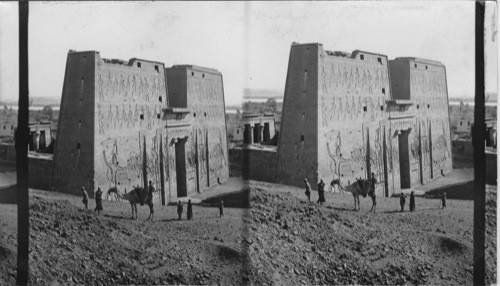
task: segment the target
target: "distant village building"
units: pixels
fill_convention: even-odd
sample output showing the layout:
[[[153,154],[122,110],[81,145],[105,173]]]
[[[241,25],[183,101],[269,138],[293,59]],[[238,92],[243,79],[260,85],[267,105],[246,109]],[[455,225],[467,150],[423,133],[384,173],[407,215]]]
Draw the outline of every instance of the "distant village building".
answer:
[[[16,129],[17,123],[17,111],[13,110],[13,109],[6,106],[4,106],[0,111],[0,137],[6,137],[13,138],[15,129]]]
[[[323,179],[326,183],[338,178],[344,186],[360,178],[369,178],[373,171],[378,182],[376,189],[378,195],[390,196],[402,189],[411,188],[447,174],[451,171],[452,166],[447,87],[445,66],[439,62],[416,58],[398,58],[389,61],[386,55],[356,50],[352,54],[324,51],[322,44],[294,44],[291,48],[284,99],[282,123],[275,164],[271,163],[271,149],[261,153],[253,149],[254,163],[260,155],[270,163],[261,166],[270,168],[257,172],[278,183],[303,187],[304,177],[313,183]]]
[[[228,136],[232,142],[242,142],[246,144],[256,144],[270,141],[275,136],[277,129],[277,115],[273,113],[266,113],[262,114],[256,113],[241,113],[238,109],[236,114],[229,114],[231,113],[226,114],[226,122],[228,130]]]
[[[46,149],[52,144],[55,139],[57,129],[56,125],[50,122],[45,122],[30,122],[29,125],[30,134],[29,139],[29,146],[28,151],[38,151]]]
[[[182,65],[165,68],[164,63],[133,58],[128,61],[103,59],[97,51],[78,52],[70,51],[67,57],[66,71],[59,117],[58,140],[55,148],[52,187],[56,191],[78,194],[82,185],[89,190],[104,189],[115,186],[122,192],[131,190],[133,186],[147,186],[149,179],[160,193],[153,200],[164,204],[177,197],[182,197],[205,190],[220,182],[224,182],[229,177],[222,75],[217,70],[188,65]]]

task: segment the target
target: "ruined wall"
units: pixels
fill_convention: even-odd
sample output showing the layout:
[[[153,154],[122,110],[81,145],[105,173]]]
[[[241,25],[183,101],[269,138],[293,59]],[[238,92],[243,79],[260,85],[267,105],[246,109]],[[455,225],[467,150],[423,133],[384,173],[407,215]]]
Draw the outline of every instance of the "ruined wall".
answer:
[[[164,132],[164,124],[162,120],[163,110],[166,105],[166,91],[164,71],[164,67],[162,63],[133,59],[123,64],[109,62],[99,58],[96,62],[96,68],[95,137],[95,188],[101,187],[104,191],[115,185],[122,191],[126,188],[128,192],[134,186],[146,186],[143,175],[146,170],[147,181],[151,180],[155,189],[161,189],[159,150],[160,138]],[[154,201],[158,201],[161,194],[159,192],[155,194]]]
[[[340,179],[343,186],[353,182],[358,178],[368,178],[374,172],[378,183],[375,190],[379,196],[384,194],[384,131],[387,118],[386,107],[386,100],[390,99],[390,85],[388,71],[388,62],[386,56],[362,52],[356,52],[350,57],[342,57],[331,55],[320,49],[320,60],[318,66],[319,76],[318,88],[319,92],[318,112],[320,116],[318,123],[318,149],[319,175],[325,182],[329,182],[333,179]]]
[[[250,147],[237,150],[241,152],[242,172],[243,178],[246,180],[254,180],[268,182],[274,182],[274,176],[277,154],[277,148],[267,147],[264,149],[259,149],[254,147]],[[311,181],[311,186],[313,185]]]
[[[28,156],[28,164],[29,170],[28,168],[29,180],[29,188],[45,190],[50,190],[51,186],[51,180],[53,163],[52,156],[36,157]]]
[[[318,64],[321,44],[293,44],[291,48],[285,89],[282,118],[282,122],[278,147],[278,151],[276,168],[276,182],[288,185],[303,187],[305,177],[311,182],[311,186],[316,185],[312,182],[317,182],[318,176]]]
[[[486,184],[493,185],[497,186],[497,154],[493,152],[486,151],[485,154],[485,159],[486,175],[485,180]]]
[[[67,193],[80,194],[80,188],[84,185],[87,190],[93,190],[94,164],[94,135],[95,75],[95,67],[99,57],[99,53],[94,51],[86,52],[75,52],[71,51],[68,53],[62,95],[57,138],[54,155],[54,167],[52,176],[53,186],[54,190]]]

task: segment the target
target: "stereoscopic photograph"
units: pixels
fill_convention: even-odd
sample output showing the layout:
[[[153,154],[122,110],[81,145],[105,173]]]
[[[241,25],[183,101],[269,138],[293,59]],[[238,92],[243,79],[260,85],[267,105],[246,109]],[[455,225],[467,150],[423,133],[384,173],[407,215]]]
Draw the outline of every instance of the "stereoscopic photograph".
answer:
[[[497,8],[495,2],[453,1],[407,1],[163,2],[42,2],[5,2],[0,4],[0,285],[288,285],[491,285],[497,283],[496,243],[497,159]]]

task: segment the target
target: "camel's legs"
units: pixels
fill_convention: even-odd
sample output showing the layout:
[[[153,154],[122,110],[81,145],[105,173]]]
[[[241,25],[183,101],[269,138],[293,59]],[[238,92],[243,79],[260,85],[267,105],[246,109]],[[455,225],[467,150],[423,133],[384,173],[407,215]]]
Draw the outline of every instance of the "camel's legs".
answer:
[[[148,204],[150,211],[150,213],[147,220],[152,219],[150,220],[154,220],[153,215],[154,217],[154,211],[153,206],[152,204]]]
[[[376,210],[376,203],[374,199],[372,197],[372,209],[371,212],[372,210],[375,214]]]
[[[356,196],[353,192],[354,204],[354,210],[356,210]]]
[[[132,215],[131,219],[133,219],[137,220],[137,208],[136,204],[135,204],[131,202],[132,210]],[[135,217],[134,215],[135,213]]]
[[[130,202],[132,211],[132,215],[131,219],[134,219],[134,206],[132,202]]]

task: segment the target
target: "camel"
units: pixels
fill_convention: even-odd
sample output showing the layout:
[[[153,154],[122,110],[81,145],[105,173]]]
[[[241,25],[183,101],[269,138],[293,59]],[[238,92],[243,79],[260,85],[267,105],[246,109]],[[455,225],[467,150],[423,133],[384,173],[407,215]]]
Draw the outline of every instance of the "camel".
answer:
[[[375,193],[371,186],[370,181],[366,180],[360,178],[355,182],[351,184],[348,181],[348,186],[344,188],[341,184],[339,179],[334,179],[330,184],[331,186],[338,185],[342,191],[346,191],[352,193],[354,200],[355,205],[354,206],[354,210],[360,209],[360,204],[359,197],[360,193],[365,198],[368,194],[372,199],[372,207],[370,212],[375,212],[376,206]]]
[[[110,188],[107,193],[109,198],[110,193],[114,193],[120,198],[129,201],[131,205],[132,209],[132,215],[131,219],[138,220],[137,211],[137,204],[144,205],[146,202],[149,207],[150,211],[149,216],[147,220],[153,220],[154,211],[152,201],[149,197],[148,190],[137,186],[133,188],[133,190],[129,192],[124,195],[120,195],[117,188],[115,187]],[[134,216],[134,210],[135,212],[135,219]]]

